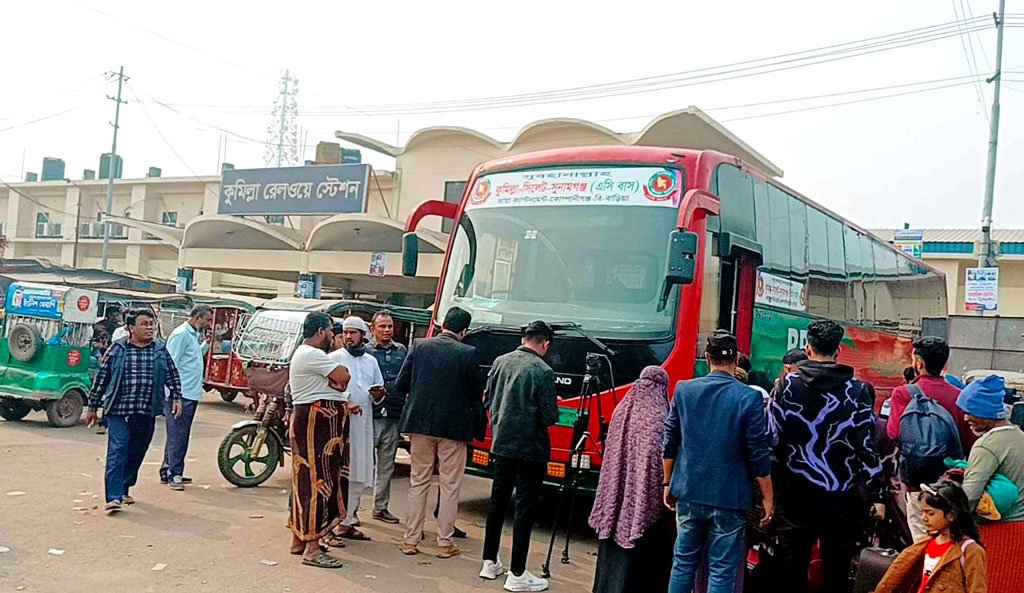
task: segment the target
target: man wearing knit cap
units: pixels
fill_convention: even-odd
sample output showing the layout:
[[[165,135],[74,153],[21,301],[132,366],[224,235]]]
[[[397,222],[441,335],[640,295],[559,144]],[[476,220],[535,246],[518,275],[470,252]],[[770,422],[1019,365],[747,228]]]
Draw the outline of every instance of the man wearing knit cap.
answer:
[[[1007,421],[1007,412],[1004,406],[1005,386],[1004,379],[997,375],[991,375],[966,386],[957,399],[957,405],[965,414],[965,419],[973,432],[979,435],[970,453],[963,483],[963,488],[973,509],[978,504],[992,476],[997,473],[1003,474],[1016,484],[1021,493],[1011,510],[1002,517],[1002,521],[1024,521],[1024,431]]]

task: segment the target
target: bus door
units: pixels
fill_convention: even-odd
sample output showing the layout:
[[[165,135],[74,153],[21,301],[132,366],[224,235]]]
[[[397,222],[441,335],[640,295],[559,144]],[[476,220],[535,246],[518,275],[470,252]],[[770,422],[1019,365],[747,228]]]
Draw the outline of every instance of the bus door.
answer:
[[[699,360],[702,356],[707,336],[720,328],[736,334],[740,351],[750,354],[751,334],[756,277],[756,270],[761,261],[760,249],[757,244],[726,233],[709,230],[706,244],[712,247],[704,252],[704,275],[699,339],[697,346]]]

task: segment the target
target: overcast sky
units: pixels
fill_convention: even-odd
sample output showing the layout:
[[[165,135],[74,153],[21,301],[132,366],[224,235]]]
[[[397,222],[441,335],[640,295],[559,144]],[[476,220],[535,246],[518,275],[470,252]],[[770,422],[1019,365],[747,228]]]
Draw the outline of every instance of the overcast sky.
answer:
[[[811,198],[868,227],[974,227],[981,215],[992,86],[967,84],[883,99],[748,119],[743,118],[962,83],[974,65],[983,76],[994,70],[996,29],[868,55],[723,82],[597,99],[500,109],[407,115],[379,114],[370,105],[456,100],[544,91],[648,77],[805,50],[941,24],[994,12],[998,0],[866,0],[841,6],[818,1],[628,2],[604,10],[593,2],[272,2],[182,1],[167,3],[85,0],[19,1],[0,6],[0,45],[7,81],[0,102],[0,177],[9,182],[39,168],[44,155],[64,158],[70,178],[97,167],[100,153],[109,151],[114,104],[104,97],[114,89],[101,75],[122,65],[129,77],[118,148],[125,161],[125,177],[142,177],[149,166],[161,166],[165,175],[216,174],[222,136],[227,138],[227,160],[240,168],[261,166],[280,72],[289,68],[299,78],[299,121],[311,146],[342,129],[400,143],[415,129],[433,125],[465,125],[505,140],[535,119],[564,116],[590,119],[622,132],[639,130],[656,114],[696,104],[786,171],[783,181]],[[994,218],[998,228],[1024,227],[1024,28],[1007,28],[1004,55],[1004,85]],[[724,110],[716,108],[903,85],[923,81],[947,81],[866,93]],[[394,164],[364,150],[364,159],[385,170]]]

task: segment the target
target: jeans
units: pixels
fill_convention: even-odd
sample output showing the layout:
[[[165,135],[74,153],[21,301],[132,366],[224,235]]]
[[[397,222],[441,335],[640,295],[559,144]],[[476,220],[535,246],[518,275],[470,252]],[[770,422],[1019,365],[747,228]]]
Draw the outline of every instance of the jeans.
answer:
[[[678,500],[676,508],[677,535],[671,576],[668,593],[690,593],[693,588],[697,568],[706,553],[708,563],[709,575],[707,593],[734,593],[745,537],[746,515],[744,511],[720,508]]]
[[[174,477],[184,476],[184,467],[189,441],[191,428],[199,402],[182,398],[182,414],[180,418],[175,418],[172,411],[172,406],[171,402],[165,402],[164,407],[166,426],[166,442],[163,463],[159,472],[161,479],[169,482]]]
[[[526,568],[532,530],[534,523],[536,506],[546,473],[546,462],[519,460],[495,455],[492,488],[486,523],[486,529],[482,559],[496,561],[507,511],[514,489],[515,495],[512,551],[510,570],[515,575],[522,575]]]
[[[129,416],[107,416],[108,445],[105,474],[105,502],[120,500],[127,496],[130,488],[136,484],[140,467],[151,443],[155,425],[155,418],[147,415],[133,415]]]
[[[819,541],[823,574],[828,593],[848,593],[852,590],[851,573],[852,563],[858,552],[857,540],[864,527],[863,519],[867,516],[867,505],[856,492],[828,492],[808,486],[790,483],[781,491],[775,524],[779,547],[779,565],[775,582],[777,589],[795,593],[806,593],[808,589],[808,572],[811,550],[815,541]]]
[[[395,459],[400,439],[399,432],[399,420],[394,418],[374,418],[374,443],[376,454],[377,472],[374,493],[374,511],[387,511],[390,500],[390,487],[395,465]]]

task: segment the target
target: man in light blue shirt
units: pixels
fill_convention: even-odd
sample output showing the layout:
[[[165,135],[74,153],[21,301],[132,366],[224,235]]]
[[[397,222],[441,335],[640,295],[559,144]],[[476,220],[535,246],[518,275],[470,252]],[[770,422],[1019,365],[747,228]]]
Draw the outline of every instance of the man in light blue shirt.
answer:
[[[198,404],[203,395],[204,359],[208,345],[204,333],[214,322],[214,311],[209,305],[197,305],[192,309],[189,319],[174,330],[166,341],[166,347],[181,377],[182,393],[182,413],[177,417],[169,411],[165,411],[167,437],[164,458],[160,471],[161,482],[167,484],[171,490],[184,491],[184,484],[192,480],[183,476],[185,459],[189,442],[191,427]]]

